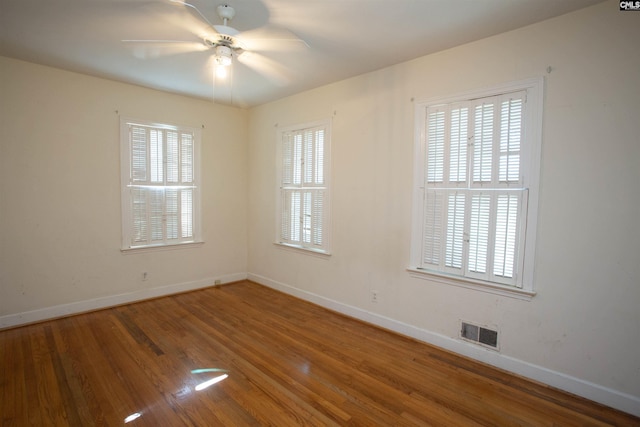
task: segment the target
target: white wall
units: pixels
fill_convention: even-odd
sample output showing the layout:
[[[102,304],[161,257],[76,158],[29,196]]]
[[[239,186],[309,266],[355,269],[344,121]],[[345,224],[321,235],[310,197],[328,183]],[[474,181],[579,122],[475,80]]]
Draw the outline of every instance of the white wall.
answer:
[[[637,332],[640,328],[640,200],[638,186],[640,182],[640,44],[640,14],[618,11],[618,2],[610,1],[565,16],[293,96],[251,110],[249,138],[249,278],[361,318],[437,344],[639,415],[640,409],[640,346]],[[542,165],[534,297],[530,302],[413,278],[405,271],[409,263],[414,125],[414,100],[457,94],[538,76],[546,77]],[[332,257],[325,259],[275,247],[275,177],[276,127],[328,118],[333,118],[332,145]],[[499,329],[500,353],[482,349],[458,340],[460,319]],[[379,303],[369,302],[371,289],[379,290]]]
[[[0,327],[8,326],[182,290],[212,285],[216,279],[227,281],[246,277],[247,266],[246,197],[248,112],[206,102],[0,57]],[[204,245],[194,248],[131,254],[121,253],[121,222],[119,136],[119,117],[116,111],[125,116],[202,127],[202,205]],[[142,281],[142,271],[148,272],[148,281]]]

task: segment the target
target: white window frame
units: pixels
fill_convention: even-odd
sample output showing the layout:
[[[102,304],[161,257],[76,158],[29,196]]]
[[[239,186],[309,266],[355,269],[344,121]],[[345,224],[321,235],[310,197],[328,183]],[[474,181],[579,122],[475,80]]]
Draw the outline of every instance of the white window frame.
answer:
[[[276,235],[275,244],[313,254],[330,255],[330,219],[331,145],[331,119],[317,121],[279,128],[277,132],[276,168],[277,172],[276,205]],[[319,131],[323,131],[323,137],[321,142],[322,156],[320,163],[316,161],[315,149],[319,147],[317,137],[313,136],[310,142],[314,148],[308,151],[311,161],[305,157],[305,150],[301,144],[298,154],[285,148],[288,143],[293,143],[293,138],[301,138],[298,143],[303,144],[304,135],[315,135]],[[291,218],[295,215],[291,204],[285,202],[297,194],[301,203],[298,218]],[[306,214],[304,200],[314,201],[319,200],[322,207],[315,212],[312,206]],[[304,172],[314,176],[310,180],[303,177]],[[310,238],[303,238],[306,233]],[[295,222],[299,222],[299,230]],[[316,179],[321,175],[321,180]]]
[[[144,251],[151,249],[169,249],[188,246],[202,243],[201,220],[200,160],[201,154],[201,128],[161,123],[121,116],[120,121],[121,185],[122,220],[122,236],[121,251],[126,252]],[[146,149],[144,171],[147,177],[136,176],[132,135],[133,129],[145,132]],[[149,136],[150,132],[161,136],[161,159],[156,159],[158,166],[152,171],[150,164],[153,155]],[[146,218],[136,226],[134,206],[135,191],[143,202]],[[162,225],[152,225],[151,201],[153,192],[159,192],[161,199],[155,207],[163,212],[152,221],[160,221]],[[168,134],[176,135],[176,139],[170,142],[175,145],[173,169],[168,173]],[[169,201],[168,194],[174,194],[174,214],[168,214]],[[141,238],[142,233],[134,231],[141,227],[148,227],[147,239]],[[172,227],[168,227],[168,220],[171,216],[176,217]],[[191,147],[183,148],[187,143],[191,143]],[[155,229],[155,238],[150,237]],[[167,176],[176,176],[172,180]],[[156,177],[150,178],[153,173]]]
[[[543,85],[544,79],[540,77],[461,94],[455,96],[430,99],[415,104],[414,184],[411,255],[409,270],[412,276],[437,282],[479,290],[522,299],[530,299],[535,293],[533,288],[535,247],[539,189],[539,182],[542,134]],[[523,91],[526,102],[523,113],[522,143],[520,150],[520,177],[516,185],[500,184],[488,191],[501,192],[521,192],[523,202],[520,206],[520,240],[517,249],[515,278],[509,283],[473,273],[465,269],[466,263],[460,271],[444,268],[434,268],[424,262],[424,256],[426,198],[433,194],[437,185],[427,183],[426,171],[428,130],[427,111],[441,106],[446,108],[458,103],[466,104],[482,98],[499,96]],[[476,194],[481,187],[477,185],[470,179],[471,183],[445,184],[445,193]],[[468,256],[469,244],[468,235],[465,239],[464,258]],[[465,223],[465,233],[470,225]]]

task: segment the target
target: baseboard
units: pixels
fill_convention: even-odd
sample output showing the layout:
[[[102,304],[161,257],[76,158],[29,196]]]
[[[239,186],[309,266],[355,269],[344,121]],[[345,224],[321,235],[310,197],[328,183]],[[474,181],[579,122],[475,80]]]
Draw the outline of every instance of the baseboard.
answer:
[[[58,305],[41,309],[2,316],[0,318],[0,329],[4,329],[77,314],[144,300],[214,286],[217,280],[222,284],[243,280],[247,278],[246,273],[236,273],[217,277],[207,278],[195,281],[187,282],[154,288],[143,289],[132,292]]]
[[[455,339],[428,331],[399,321],[327,298],[268,278],[260,275],[249,273],[247,278],[252,281],[343,314],[436,346],[536,381],[634,415],[640,416],[640,397],[621,392],[587,381],[501,354],[497,352],[472,345],[464,341]]]

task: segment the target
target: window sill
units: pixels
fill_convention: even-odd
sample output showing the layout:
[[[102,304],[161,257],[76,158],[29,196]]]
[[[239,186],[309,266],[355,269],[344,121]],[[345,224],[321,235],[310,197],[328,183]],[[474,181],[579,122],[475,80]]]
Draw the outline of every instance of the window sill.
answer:
[[[328,258],[332,255],[328,252],[310,248],[306,248],[278,242],[274,242],[274,245],[279,248],[282,249],[300,253],[307,255],[314,256],[321,258]]]
[[[530,301],[536,294],[535,292],[509,286],[491,283],[465,278],[446,275],[420,269],[414,267],[410,267],[406,269],[412,277],[425,280],[429,280],[435,282],[493,294],[509,297],[526,301]]]
[[[200,241],[198,242],[191,242],[174,244],[149,246],[129,248],[122,248],[121,251],[124,254],[130,254],[150,252],[161,251],[173,250],[184,249],[202,246],[205,242]]]

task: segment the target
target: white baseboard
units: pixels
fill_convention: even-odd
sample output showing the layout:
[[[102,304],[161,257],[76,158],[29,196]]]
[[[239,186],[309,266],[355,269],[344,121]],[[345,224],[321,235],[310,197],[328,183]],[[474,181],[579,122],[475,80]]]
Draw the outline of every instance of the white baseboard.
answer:
[[[433,345],[531,379],[619,410],[635,415],[640,417],[640,397],[628,394],[536,365],[458,340],[423,329],[315,294],[294,287],[268,278],[260,275],[249,273],[248,279],[263,285],[346,315],[416,339]]]
[[[221,284],[243,280],[247,278],[247,273],[236,273],[217,277],[207,278],[199,280],[160,287],[137,290],[133,292],[69,303],[26,312],[6,315],[0,317],[0,329],[8,328],[81,313],[163,296],[214,286],[215,282],[219,280]]]

